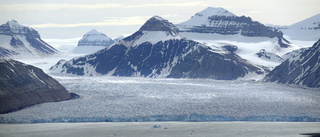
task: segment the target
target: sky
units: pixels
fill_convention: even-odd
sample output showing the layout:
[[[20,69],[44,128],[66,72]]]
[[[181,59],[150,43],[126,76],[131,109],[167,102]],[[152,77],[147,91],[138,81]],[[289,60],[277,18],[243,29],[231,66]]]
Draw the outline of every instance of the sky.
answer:
[[[112,38],[122,35],[126,36],[135,32],[144,24],[146,20],[155,15],[158,15],[166,19],[175,24],[188,20],[192,16],[208,7],[222,7],[239,16],[245,15],[250,17],[255,20],[265,24],[282,25],[290,25],[297,22],[320,13],[320,0],[195,0],[108,0],[23,0],[0,0],[0,23],[3,24],[13,19],[24,25],[30,26],[38,31],[43,39],[47,39],[52,41],[60,39],[74,39],[81,38],[84,34],[92,29],[96,29],[101,32]]]

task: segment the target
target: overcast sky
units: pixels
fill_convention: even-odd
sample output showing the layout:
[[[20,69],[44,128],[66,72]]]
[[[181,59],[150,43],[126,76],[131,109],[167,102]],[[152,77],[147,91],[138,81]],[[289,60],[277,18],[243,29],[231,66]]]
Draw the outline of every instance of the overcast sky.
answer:
[[[158,15],[176,24],[187,20],[196,13],[203,10],[207,7],[222,7],[239,16],[244,15],[249,16],[254,20],[264,23],[279,25],[290,25],[307,18],[320,13],[320,0],[196,0],[109,0],[25,0],[0,0],[0,23],[2,24],[10,20],[15,19],[21,24],[30,26],[37,30],[43,39],[63,39],[81,37],[87,32],[94,28],[104,33],[112,38],[122,35],[128,35],[134,32],[140,28],[146,20],[154,15]]]

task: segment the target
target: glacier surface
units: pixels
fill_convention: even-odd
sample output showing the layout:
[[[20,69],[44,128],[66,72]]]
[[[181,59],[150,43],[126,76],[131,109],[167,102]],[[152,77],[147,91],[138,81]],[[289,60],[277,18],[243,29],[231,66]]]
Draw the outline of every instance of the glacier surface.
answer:
[[[82,96],[78,99],[53,103],[46,103],[37,105],[15,112],[0,115],[0,123],[36,123],[59,122],[120,122],[143,121],[309,121],[320,121],[320,94],[319,89],[306,88],[289,85],[282,85],[274,83],[265,83],[254,81],[244,81],[240,80],[232,81],[228,81],[205,79],[170,79],[134,77],[114,77],[108,76],[92,77],[50,74],[71,92],[74,92]]]

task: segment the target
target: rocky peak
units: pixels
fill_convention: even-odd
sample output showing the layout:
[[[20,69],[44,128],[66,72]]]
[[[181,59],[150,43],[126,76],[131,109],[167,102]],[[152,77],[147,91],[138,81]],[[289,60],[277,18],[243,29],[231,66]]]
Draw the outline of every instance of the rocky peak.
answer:
[[[0,34],[7,35],[11,35],[9,36],[16,35],[24,35],[28,37],[31,37],[40,38],[40,37],[39,33],[35,30],[29,27],[24,26],[20,24],[16,21],[14,20],[13,20],[6,22],[7,23],[1,25],[0,28]]]
[[[141,31],[165,31],[169,32],[173,35],[177,35],[179,33],[179,29],[173,24],[167,20],[166,20],[159,16],[153,16],[153,17],[146,21],[146,23],[138,30]]]

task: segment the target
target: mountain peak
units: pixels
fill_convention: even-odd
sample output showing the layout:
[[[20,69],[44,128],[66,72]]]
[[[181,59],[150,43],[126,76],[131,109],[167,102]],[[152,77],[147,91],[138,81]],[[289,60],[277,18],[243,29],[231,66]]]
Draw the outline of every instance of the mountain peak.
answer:
[[[176,34],[175,35],[179,33],[179,29],[173,24],[167,20],[166,20],[159,16],[153,16],[153,17],[146,21],[146,23],[138,30],[141,31],[165,31],[172,32],[172,34]]]
[[[103,33],[96,30],[97,29],[93,29],[83,35],[82,39],[79,40],[78,45],[79,46],[108,46],[114,43],[114,41],[109,37]]]
[[[206,17],[213,16],[236,16],[236,15],[223,8],[219,7],[208,7],[202,11],[195,14],[195,16],[199,16],[202,17],[202,16]]]
[[[95,34],[100,33],[95,29],[93,29],[88,32],[85,34]]]
[[[27,29],[32,30],[32,28],[24,26],[20,24],[15,20],[11,20],[9,21],[4,25],[7,25],[13,32],[25,30]]]
[[[17,35],[24,35],[29,37],[33,37],[40,38],[40,36],[38,32],[32,28],[30,27],[19,24],[16,20],[9,20],[11,21],[7,21],[4,25],[3,23],[0,27],[0,34],[8,35],[12,36],[11,35],[19,34]]]

